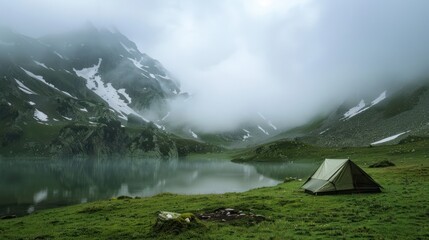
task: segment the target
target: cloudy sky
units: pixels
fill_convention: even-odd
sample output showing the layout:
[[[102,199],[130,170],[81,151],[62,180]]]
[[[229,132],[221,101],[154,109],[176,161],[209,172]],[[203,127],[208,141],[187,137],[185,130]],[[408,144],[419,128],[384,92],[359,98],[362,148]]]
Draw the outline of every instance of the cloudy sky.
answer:
[[[0,24],[10,27],[21,33],[35,37],[50,33],[57,33],[79,27],[88,20],[100,27],[114,26],[136,43],[140,50],[159,60],[181,81],[183,90],[193,93],[193,98],[185,103],[172,103],[172,113],[179,121],[192,124],[196,129],[227,130],[258,117],[257,112],[261,112],[279,126],[290,127],[299,124],[333,108],[351,96],[376,95],[394,83],[408,81],[426,75],[429,63],[429,0],[358,0],[354,1],[332,0],[167,0],[160,1],[130,0],[115,1],[111,0],[79,0],[67,1],[45,0],[0,0]]]

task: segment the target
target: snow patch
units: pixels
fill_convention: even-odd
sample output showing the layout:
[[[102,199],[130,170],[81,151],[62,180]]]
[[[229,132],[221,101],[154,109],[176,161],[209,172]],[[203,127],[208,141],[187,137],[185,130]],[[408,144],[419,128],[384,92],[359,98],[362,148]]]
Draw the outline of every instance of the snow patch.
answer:
[[[274,124],[273,125],[271,121],[267,120],[267,118],[259,112],[256,113],[269,125],[269,126],[275,130],[277,130],[277,128]]]
[[[72,118],[67,117],[63,116],[62,115],[63,118],[69,121],[73,120],[72,119]]]
[[[145,72],[149,72],[147,70],[143,68],[144,66],[139,62],[141,61],[138,61],[132,58],[128,58],[137,68]]]
[[[72,98],[77,99],[77,98],[73,96],[69,93],[65,91],[61,91],[62,93]]]
[[[378,97],[372,101],[370,106],[366,107],[364,106],[366,105],[364,101],[365,100],[361,100],[359,104],[356,106],[352,108],[344,114],[343,118],[340,119],[346,121],[347,120],[365,111],[382,101],[386,98],[386,91],[383,91]]]
[[[80,108],[79,110],[83,112],[87,112],[89,111],[85,108]]]
[[[28,71],[21,67],[22,70],[29,76],[35,79],[40,81],[46,85],[70,97],[77,99],[77,98],[73,96],[67,92],[61,90],[55,87],[53,84],[46,82],[42,76],[36,75],[29,71]]]
[[[259,125],[258,124],[258,129],[262,131],[264,134],[269,135],[269,133]]]
[[[9,102],[6,103],[10,106],[13,105]]]
[[[249,138],[251,137],[250,132],[248,130],[244,129],[241,129],[247,134],[243,136],[243,141],[244,141]]]
[[[62,59],[65,59],[61,54],[55,51],[54,50],[54,54],[55,54]]]
[[[126,45],[121,42],[120,43],[125,50],[131,54],[134,52],[138,52],[133,48],[130,48],[126,46]]]
[[[127,99],[128,103],[128,104],[132,103],[132,100],[130,96],[124,91],[126,91],[123,87],[122,89],[118,89],[118,93],[119,93]]]
[[[118,113],[119,113],[118,117],[123,118],[121,119],[128,120],[127,115],[133,114],[139,117],[148,123],[148,120],[147,120],[131,108],[120,98],[118,90],[113,87],[111,83],[106,84],[102,81],[101,77],[98,72],[99,68],[103,59],[99,58],[99,63],[91,67],[78,70],[74,69],[75,73],[79,76],[87,80],[86,87],[91,90],[99,96],[105,101],[106,101],[111,108]]]
[[[40,66],[46,69],[49,69],[46,65],[40,62],[33,60],[34,62],[35,63]]]
[[[31,101],[28,101],[29,104],[33,106],[37,104]]]
[[[328,128],[324,130],[319,133],[321,135],[328,131],[330,129]]]
[[[158,77],[168,80],[170,80],[170,77],[166,76],[168,75],[164,76],[157,74]]]
[[[151,73],[149,74],[151,78],[156,79],[155,75]]]
[[[22,91],[27,94],[31,94],[30,95],[32,94],[37,95],[37,93],[36,93],[27,87],[20,81],[16,79],[15,80],[18,85],[18,88]]]
[[[265,116],[264,116],[259,112],[256,113],[264,120],[266,120]]]
[[[35,109],[34,114],[34,119],[38,120],[39,121],[45,122],[48,121],[48,116],[44,113],[40,111],[37,109]]]
[[[191,133],[192,137],[197,139],[198,137],[198,135],[194,133],[190,128],[189,131]]]
[[[375,105],[382,101],[386,98],[386,91],[385,91],[379,95],[376,99],[372,101],[371,106]]]
[[[141,74],[146,78],[150,78],[148,76],[142,73]],[[145,90],[147,89],[145,88],[144,88]]]
[[[161,121],[164,121],[169,117],[170,113],[169,111],[164,117],[162,117]]]
[[[386,138],[385,138],[375,142],[371,143],[371,145],[375,145],[383,143],[394,140],[395,139],[400,136],[409,132],[411,131],[410,130],[403,132]]]
[[[275,130],[277,130],[277,127],[270,122],[272,121],[268,121],[268,125],[274,129]]]
[[[365,104],[364,100],[361,100],[357,106],[353,107],[347,111],[344,115],[343,119],[349,119],[354,116],[356,115],[364,108],[366,104]]]

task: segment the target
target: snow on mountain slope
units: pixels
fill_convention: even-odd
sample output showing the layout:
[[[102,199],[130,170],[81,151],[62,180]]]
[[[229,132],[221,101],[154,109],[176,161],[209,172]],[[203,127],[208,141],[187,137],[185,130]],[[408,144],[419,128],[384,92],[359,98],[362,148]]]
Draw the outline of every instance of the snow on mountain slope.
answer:
[[[378,97],[372,101],[370,106],[366,107],[365,101],[362,99],[357,106],[353,107],[346,112],[341,119],[342,120],[347,120],[365,111],[384,100],[386,97],[386,91],[383,91]]]
[[[371,104],[372,106],[377,104],[382,101],[386,98],[386,91],[385,91],[379,95],[375,100],[373,100]]]
[[[40,66],[46,69],[49,69],[46,65],[42,63],[35,60],[33,60],[34,62],[35,63]]]
[[[269,135],[269,133],[259,125],[258,124],[258,129],[262,131],[264,134]]]
[[[247,134],[245,135],[243,135],[243,141],[244,141],[249,138],[251,137],[250,133],[251,132],[245,129],[241,129]]]
[[[371,143],[371,145],[375,145],[380,144],[391,141],[397,138],[402,135],[407,133],[411,131],[410,130],[403,132],[386,138],[385,138],[375,142]]]
[[[194,133],[190,128],[189,131],[193,138],[197,139],[198,137],[198,135]]]
[[[145,69],[144,68],[145,66],[141,64],[141,61],[138,61],[132,58],[128,58],[134,65],[134,66],[143,71],[147,73],[149,72]]]
[[[39,121],[45,122],[48,121],[48,116],[44,113],[40,111],[37,109],[35,109],[34,114],[34,119],[38,120]]]
[[[256,113],[265,121],[267,125],[271,127],[273,130],[277,130],[277,127],[269,120],[263,115],[259,112]]]
[[[51,88],[63,93],[64,94],[68,96],[76,99],[77,98],[73,96],[69,93],[65,91],[63,91],[59,89],[52,84],[47,82],[46,81],[43,77],[35,74],[21,67],[21,68],[26,74],[34,79],[38,80]]]
[[[15,80],[18,85],[18,88],[22,91],[27,94],[31,94],[30,95],[32,94],[37,95],[37,93],[36,93],[26,86],[20,81],[16,79]]]
[[[321,135],[328,131],[330,129],[328,128],[324,130],[319,133],[319,135]]]
[[[133,54],[133,52],[137,52],[135,49],[127,47],[126,45],[121,42],[120,43],[121,45],[128,53]]]
[[[345,113],[343,118],[342,119],[346,120],[351,118],[356,115],[360,113],[363,108],[364,110],[365,105],[365,101],[363,100],[361,100],[357,106],[353,107],[350,109]]]
[[[55,51],[54,50],[54,54],[58,56],[59,58],[64,59],[65,59],[61,54]]]
[[[166,112],[168,113],[163,117],[162,116],[161,121],[164,121],[170,116],[170,112]]]
[[[127,115],[133,114],[148,122],[148,120],[143,117],[130,107],[128,105],[125,101],[121,99],[119,93],[125,97],[122,93],[126,92],[117,90],[113,87],[111,83],[104,84],[99,73],[99,68],[102,62],[100,57],[98,63],[92,67],[86,68],[80,69],[82,70],[73,69],[78,76],[83,78],[87,80],[86,87],[99,96],[113,109],[117,112],[119,117],[125,120],[128,120]],[[127,95],[127,100],[129,97],[129,102],[131,102],[131,98]]]
[[[122,88],[123,89],[118,89],[118,93],[125,97],[128,102],[128,104],[132,103],[132,100],[130,96],[126,93],[126,89]]]

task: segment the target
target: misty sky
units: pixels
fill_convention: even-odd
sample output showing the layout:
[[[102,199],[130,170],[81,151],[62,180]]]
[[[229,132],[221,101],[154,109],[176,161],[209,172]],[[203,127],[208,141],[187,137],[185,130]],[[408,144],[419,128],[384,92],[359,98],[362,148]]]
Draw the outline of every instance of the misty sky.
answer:
[[[192,93],[193,97],[185,103],[172,102],[172,115],[179,122],[191,123],[196,129],[229,130],[244,122],[258,117],[257,112],[261,112],[278,126],[289,127],[299,124],[339,104],[349,96],[376,95],[394,82],[408,81],[426,75],[429,63],[429,0],[358,0],[354,1],[334,0],[180,0],[146,1],[80,0],[66,1],[44,0],[0,0],[0,24],[11,28],[18,32],[35,37],[46,34],[62,32],[79,27],[88,20],[100,27],[114,26],[138,45],[140,50],[159,60],[181,82],[183,90]]]

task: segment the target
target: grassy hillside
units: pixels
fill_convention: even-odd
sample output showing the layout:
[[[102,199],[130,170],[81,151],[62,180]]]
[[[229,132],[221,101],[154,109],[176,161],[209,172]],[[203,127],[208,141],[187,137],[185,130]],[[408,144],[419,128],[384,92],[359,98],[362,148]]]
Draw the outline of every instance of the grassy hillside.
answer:
[[[315,160],[317,159],[321,160],[327,158],[347,158],[354,159],[358,158],[364,163],[368,163],[375,160],[397,160],[409,156],[424,158],[429,158],[429,137],[410,136],[402,140],[401,140],[399,144],[393,145],[372,146],[364,147],[326,147],[314,146],[297,141],[281,140],[258,146],[242,152],[235,155],[233,161],[240,162],[249,162],[280,161],[285,161],[301,159]]]
[[[378,182],[384,187],[383,193],[322,196],[315,196],[304,193],[300,188],[303,182],[295,181],[281,184],[274,187],[256,189],[242,193],[232,193],[216,195],[183,195],[163,194],[148,198],[136,199],[114,199],[37,212],[28,216],[17,218],[0,220],[0,239],[173,239],[332,239],[429,239],[429,227],[427,223],[429,216],[429,171],[427,139],[419,138],[410,138],[398,145],[372,148],[321,149],[299,146],[303,151],[298,151],[304,159],[313,159],[325,156],[339,157],[346,153]],[[181,213],[209,213],[220,208],[232,208],[243,211],[247,215],[255,214],[261,216],[257,218],[242,218],[230,221],[214,220],[201,220],[196,224],[182,228],[155,228],[157,211],[171,211]],[[390,159],[397,166],[385,168],[366,168],[367,164],[384,159]],[[305,155],[308,149],[309,156]]]

